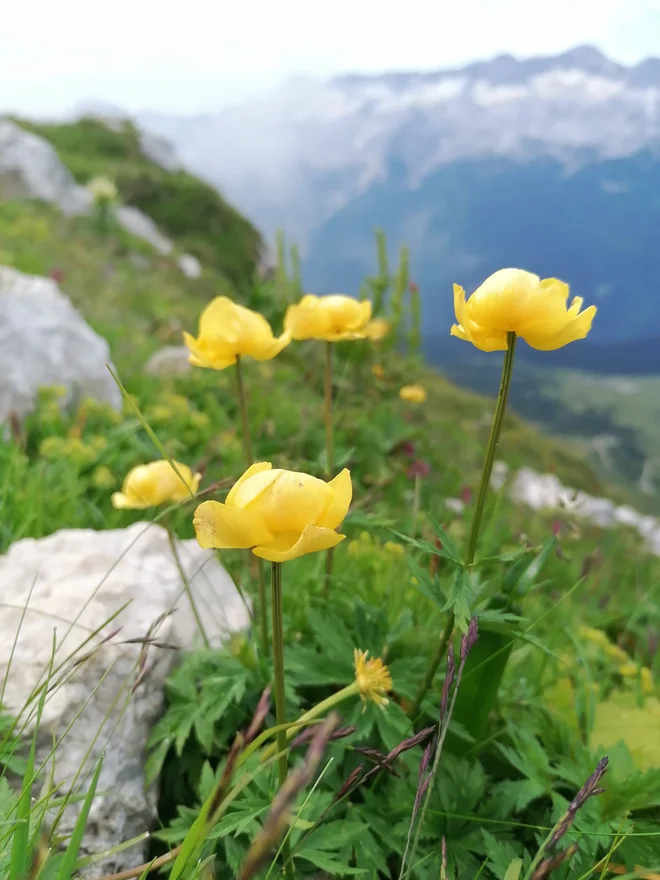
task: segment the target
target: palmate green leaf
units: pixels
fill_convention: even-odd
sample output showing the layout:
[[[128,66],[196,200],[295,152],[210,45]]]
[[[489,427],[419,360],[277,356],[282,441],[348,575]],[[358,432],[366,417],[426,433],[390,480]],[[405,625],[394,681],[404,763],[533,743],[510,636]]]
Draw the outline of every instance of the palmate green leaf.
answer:
[[[367,873],[368,869],[360,867],[352,867],[344,862],[326,852],[318,850],[304,849],[293,858],[303,860],[309,862],[323,871],[327,871],[332,876],[348,876],[361,875]]]
[[[482,826],[480,832],[486,845],[488,856],[488,870],[499,880],[518,880],[524,863],[520,857],[522,847],[514,845],[511,841],[498,839]]]
[[[472,614],[471,609],[476,598],[476,592],[471,573],[463,568],[457,568],[454,573],[446,602],[442,610],[447,611],[453,611],[458,629],[463,632],[467,630]]]

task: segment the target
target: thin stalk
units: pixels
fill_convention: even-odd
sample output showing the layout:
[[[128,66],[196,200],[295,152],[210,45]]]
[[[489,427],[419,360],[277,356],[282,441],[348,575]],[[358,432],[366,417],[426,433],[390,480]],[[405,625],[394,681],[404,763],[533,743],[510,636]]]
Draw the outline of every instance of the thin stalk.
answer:
[[[503,363],[501,380],[482,471],[480,484],[471,527],[465,561],[466,568],[473,566],[482,518],[508,399],[512,375],[516,341],[516,333],[507,333],[508,346]],[[446,652],[446,648],[454,628],[455,616],[453,610],[450,614],[439,643],[410,711],[410,716],[414,718],[418,714],[423,700],[431,685],[440,664]]]
[[[252,443],[245,388],[243,381],[241,355],[236,358],[236,367],[235,371],[238,401],[241,415],[244,452],[248,469],[254,462]],[[258,571],[258,580],[259,602],[258,616],[260,623],[260,633],[262,649],[264,656],[268,656],[268,621],[265,577],[262,563],[260,559],[256,561]]]
[[[285,686],[284,673],[284,652],[281,563],[273,562],[272,567],[272,625],[273,647],[273,664],[276,718],[276,722],[279,728],[276,735],[277,750],[280,754],[278,760],[278,774],[280,787],[286,782],[288,760],[287,731],[281,726],[286,724]],[[290,844],[287,840],[282,853],[286,876],[289,880],[293,880],[293,867],[291,859]]]
[[[238,400],[241,415],[244,451],[248,467],[250,467],[254,462],[252,446],[250,425],[248,416],[246,396],[242,373],[241,355],[236,358],[236,365],[235,370]]]
[[[173,557],[183,584],[191,609],[194,618],[200,633],[206,649],[210,649],[210,643],[205,631],[200,615],[195,602],[191,585],[181,562],[176,545],[176,539],[174,535],[169,517],[166,517],[164,521],[169,543]]]
[[[413,522],[412,531],[412,536],[416,538],[417,532],[417,526],[421,505],[421,474],[417,473],[416,472],[414,480],[413,502],[412,509],[412,518]]]
[[[326,446],[327,471],[329,480],[334,478],[334,448],[333,425],[333,350],[331,342],[325,342],[325,372],[324,395],[324,415]],[[330,548],[326,554],[324,589],[325,598],[328,597],[333,568],[334,548]]]

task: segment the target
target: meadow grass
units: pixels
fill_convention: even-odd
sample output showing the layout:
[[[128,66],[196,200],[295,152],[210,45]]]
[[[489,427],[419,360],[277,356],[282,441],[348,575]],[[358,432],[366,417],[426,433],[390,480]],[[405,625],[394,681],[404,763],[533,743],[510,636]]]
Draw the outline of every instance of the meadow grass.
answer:
[[[489,494],[474,567],[462,568],[494,402],[457,388],[410,353],[363,340],[335,346],[334,453],[336,467],[350,466],[354,496],[326,590],[324,557],[317,553],[286,564],[283,587],[287,719],[307,718],[289,742],[290,786],[278,795],[274,708],[265,696],[272,670],[252,631],[235,634],[223,650],[196,650],[182,657],[167,686],[167,708],[151,735],[147,768],[149,781],[160,779],[159,823],[152,840],[152,861],[133,872],[137,878],[157,869],[171,878],[274,876],[286,859],[295,876],[541,878],[553,867],[556,877],[637,876],[660,867],[660,705],[656,697],[659,562],[630,529],[600,530],[563,511],[533,512],[512,503],[504,490]],[[120,414],[86,400],[61,413],[57,390],[44,390],[34,415],[0,443],[0,546],[67,528],[117,528],[145,518],[145,511],[116,511],[109,499],[131,467],[167,455],[205,473],[201,491],[218,480],[233,482],[244,470],[239,408],[229,371],[196,370],[176,379],[144,376],[142,365],[160,343],[178,341],[181,329],[195,330],[199,311],[223,283],[210,271],[197,283],[183,278],[169,258],[134,259],[141,247],[115,230],[104,238],[85,220],[64,220],[41,205],[0,204],[3,261],[29,272],[63,269],[63,287],[93,326],[110,340],[118,374],[133,402]],[[79,847],[87,810],[95,794],[95,776],[87,772],[70,795],[49,790],[47,767],[36,778],[30,746],[54,669],[13,720],[4,719],[0,800],[3,816],[2,877],[69,878],[90,868]],[[255,457],[282,467],[322,476],[325,469],[323,346],[297,342],[272,361],[243,365]],[[514,469],[524,465],[556,474],[566,485],[604,496],[611,492],[579,453],[507,413],[497,455]],[[444,662],[415,714],[410,711],[450,612],[456,614],[455,675],[462,635],[476,616],[480,636],[465,654],[459,690],[443,705]],[[337,698],[354,680],[354,649],[384,660],[394,681],[391,700],[384,708],[350,695],[332,705],[338,716],[323,724],[313,709]],[[255,285],[244,302],[265,311],[278,331],[291,295],[282,269],[275,284]],[[44,819],[73,799],[80,803],[80,823],[64,842]],[[221,555],[237,582],[254,597],[257,583],[245,552],[227,551]],[[610,759],[601,794],[571,803],[605,754]],[[194,537],[190,501],[172,512],[172,527],[180,538]],[[398,399],[402,384],[421,383],[429,397],[417,407]],[[434,777],[422,809],[414,810],[421,782],[432,765]],[[441,729],[442,751],[424,753]],[[156,435],[160,449],[144,429],[145,420]]]

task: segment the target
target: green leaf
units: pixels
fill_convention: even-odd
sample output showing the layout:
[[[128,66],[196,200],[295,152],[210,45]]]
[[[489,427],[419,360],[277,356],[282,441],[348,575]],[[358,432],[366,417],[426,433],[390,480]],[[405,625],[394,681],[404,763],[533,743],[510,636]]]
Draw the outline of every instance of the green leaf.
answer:
[[[352,867],[331,856],[325,852],[307,849],[295,855],[296,857],[307,861],[324,871],[326,871],[335,876],[348,875],[357,875],[366,873],[368,869],[362,868]]]
[[[103,762],[103,755],[97,762],[91,782],[75,825],[57,875],[57,880],[69,880],[74,874],[79,851],[85,831],[91,807],[95,794]]]

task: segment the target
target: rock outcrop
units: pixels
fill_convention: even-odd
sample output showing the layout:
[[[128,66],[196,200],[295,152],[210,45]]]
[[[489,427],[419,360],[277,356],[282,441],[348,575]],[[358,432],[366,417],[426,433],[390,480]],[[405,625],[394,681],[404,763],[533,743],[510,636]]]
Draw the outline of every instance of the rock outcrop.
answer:
[[[106,365],[111,363],[108,343],[89,326],[52,279],[26,275],[8,267],[0,267],[0,424],[5,423],[12,412],[19,420],[32,410],[39,388],[45,386],[63,386],[67,391],[67,399],[89,397],[109,404],[118,410],[122,406],[121,394]]]
[[[45,538],[18,540],[0,560],[0,579],[4,597],[0,613],[0,677],[7,682],[3,700],[6,710],[26,721],[25,702],[45,680],[54,644],[54,670],[39,732],[38,763],[48,758],[54,737],[63,737],[57,748],[54,768],[55,780],[65,791],[74,779],[84,792],[96,761],[105,753],[98,789],[82,845],[83,854],[98,854],[152,828],[156,813],[157,789],[145,787],[144,768],[147,737],[162,708],[165,678],[182,651],[199,643],[199,632],[164,528],[142,522],[117,531],[63,530]],[[210,551],[202,550],[195,540],[177,541],[177,551],[211,645],[218,645],[229,633],[247,626],[249,615],[231,579]],[[146,843],[106,858],[86,871],[86,878],[123,870],[141,863],[148,856]],[[60,830],[70,832],[80,806],[68,806]],[[25,735],[32,733],[28,722]]]

